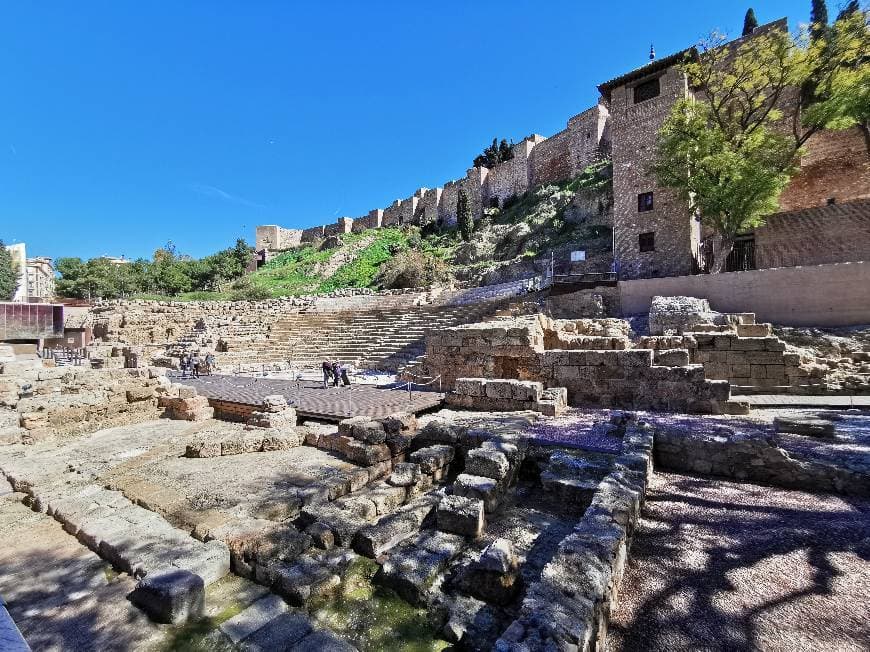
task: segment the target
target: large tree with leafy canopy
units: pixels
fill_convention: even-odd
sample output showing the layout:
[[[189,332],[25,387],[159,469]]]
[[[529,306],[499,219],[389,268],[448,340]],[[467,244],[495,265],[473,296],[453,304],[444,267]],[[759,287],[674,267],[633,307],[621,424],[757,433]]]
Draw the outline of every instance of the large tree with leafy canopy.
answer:
[[[6,248],[2,240],[0,240],[0,301],[10,301],[14,296],[17,289],[18,281],[18,276],[10,253]]]
[[[796,170],[802,146],[821,128],[842,129],[867,122],[868,62],[866,57],[868,32],[865,15],[860,14],[840,20],[820,39],[794,38],[781,29],[755,35],[735,45],[715,34],[687,59],[683,66],[692,87],[698,89],[698,97],[677,102],[658,135],[656,158],[653,169],[660,185],[674,189],[716,234],[713,271],[721,271],[737,235],[763,225],[766,216],[778,209],[778,197]],[[811,86],[809,97],[802,97],[798,89]]]

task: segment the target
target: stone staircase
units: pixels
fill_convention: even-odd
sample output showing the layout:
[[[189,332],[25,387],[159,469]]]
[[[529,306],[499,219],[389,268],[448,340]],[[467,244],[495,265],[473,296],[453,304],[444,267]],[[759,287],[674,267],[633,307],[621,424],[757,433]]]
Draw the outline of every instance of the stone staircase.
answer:
[[[246,339],[231,343],[226,352],[220,355],[219,363],[268,362],[289,361],[300,367],[317,367],[324,359],[335,360],[362,368],[389,370],[400,370],[418,361],[425,352],[425,337],[431,331],[489,319],[504,308],[504,301],[491,301],[470,305],[448,306],[423,306],[335,312],[302,311],[287,315],[275,323],[266,337]]]

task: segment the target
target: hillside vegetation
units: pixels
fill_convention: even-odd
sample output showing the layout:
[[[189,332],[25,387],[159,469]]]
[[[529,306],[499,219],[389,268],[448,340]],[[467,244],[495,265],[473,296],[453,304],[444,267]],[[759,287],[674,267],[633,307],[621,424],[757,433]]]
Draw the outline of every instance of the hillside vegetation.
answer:
[[[236,300],[319,294],[350,288],[387,289],[425,287],[452,280],[483,284],[494,283],[539,273],[553,259],[564,262],[572,249],[585,249],[588,261],[611,250],[611,228],[603,224],[612,204],[611,167],[605,162],[587,168],[575,179],[538,188],[506,201],[502,208],[486,208],[483,216],[461,230],[456,226],[442,228],[437,225],[393,227],[341,235],[281,253],[251,274],[242,275],[253,250],[241,239],[234,247],[197,260],[178,253],[171,243],[155,252],[153,260],[137,260],[121,266],[101,257],[85,261],[75,258],[60,259],[58,289],[63,296],[87,298],[114,297],[185,300]]]
[[[516,271],[533,269],[535,260],[544,257],[549,261],[551,250],[561,260],[571,248],[586,249],[587,257],[610,251],[611,229],[600,224],[582,208],[593,203],[593,213],[601,215],[609,211],[611,192],[609,165],[601,164],[588,168],[577,178],[563,183],[541,187],[506,202],[504,207],[485,209],[484,216],[474,224],[472,237],[466,242],[456,228],[438,229],[435,225],[394,227],[340,236],[341,245],[325,249],[326,242],[313,243],[279,255],[248,277],[252,287],[274,296],[322,293],[345,288],[366,288],[377,289],[423,287],[452,278],[464,281],[490,282]]]

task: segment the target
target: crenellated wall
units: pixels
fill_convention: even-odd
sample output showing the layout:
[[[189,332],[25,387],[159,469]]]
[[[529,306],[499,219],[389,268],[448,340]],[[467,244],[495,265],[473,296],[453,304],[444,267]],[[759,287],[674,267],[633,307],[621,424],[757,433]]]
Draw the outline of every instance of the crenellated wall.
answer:
[[[385,209],[375,209],[358,218],[342,217],[335,223],[317,226],[302,230],[286,229],[276,225],[257,226],[256,231],[256,250],[275,251],[289,249],[332,235],[353,232],[357,233],[368,229],[413,224],[439,223],[449,227],[457,222],[456,208],[460,189],[466,192],[473,215],[480,216],[484,208],[503,204],[506,200],[539,186],[566,180],[574,177],[609,151],[609,112],[602,103],[571,118],[564,130],[548,138],[534,134],[513,146],[514,158],[493,168],[473,167],[462,178],[445,183],[443,187],[417,189],[410,197],[396,200]]]

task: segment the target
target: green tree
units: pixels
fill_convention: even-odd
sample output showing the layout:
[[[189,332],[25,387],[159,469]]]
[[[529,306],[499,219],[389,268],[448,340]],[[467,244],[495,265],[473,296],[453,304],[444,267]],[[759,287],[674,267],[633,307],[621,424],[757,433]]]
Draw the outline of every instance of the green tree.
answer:
[[[483,167],[492,168],[503,162],[513,159],[513,152],[511,144],[504,138],[499,142],[497,138],[494,138],[491,145],[484,149],[483,153],[479,155],[474,159],[473,164],[476,167]]]
[[[753,32],[758,26],[758,22],[754,13],[754,9],[750,7],[745,14],[742,35],[745,36],[753,33]]]
[[[850,0],[846,5],[839,13],[836,20],[838,21],[840,20],[861,12],[860,4],[858,0]]]
[[[0,301],[10,301],[14,296],[17,289],[18,279],[17,273],[10,253],[6,248],[4,242],[0,239]]]
[[[824,36],[827,29],[829,19],[825,0],[812,0],[810,18],[810,35],[813,40]]]
[[[464,189],[460,189],[458,194],[457,203],[457,221],[461,237],[466,241],[470,241],[472,237],[474,228],[474,221],[467,195]]]
[[[858,10],[850,12],[844,11],[827,30],[823,39],[804,39],[804,48],[800,50],[798,76],[806,79],[800,126],[804,135],[814,133],[820,129],[846,129],[857,125],[864,135],[866,152],[870,158],[870,26],[868,22],[869,13]]]
[[[821,128],[844,128],[856,123],[857,97],[866,97],[867,88],[859,88],[859,79],[866,79],[866,60],[850,70],[844,62],[854,60],[854,38],[823,38],[816,43],[796,42],[785,31],[770,31],[733,46],[717,35],[700,47],[700,53],[683,64],[691,86],[702,90],[704,101],[678,101],[659,133],[653,170],[661,186],[673,188],[700,215],[702,222],[717,233],[713,271],[721,271],[736,235],[762,225],[766,215],[777,210],[779,196],[796,168],[802,145]],[[788,98],[795,88],[802,88],[811,78],[815,87],[831,92],[824,109],[813,107],[821,97],[815,90],[806,111]],[[813,61],[814,56],[823,56],[822,62]],[[839,79],[841,84],[827,82]]]

